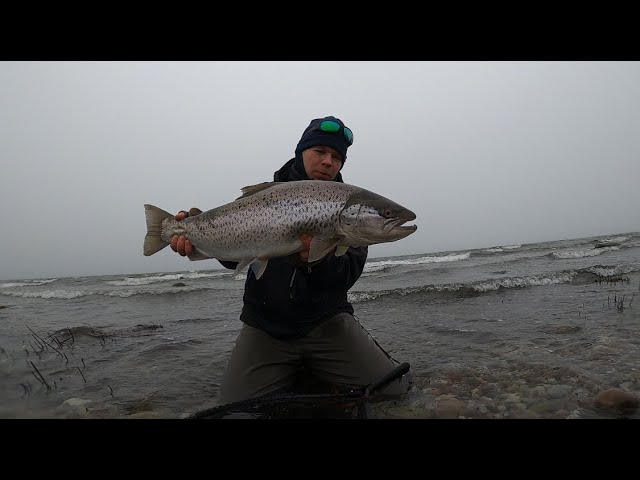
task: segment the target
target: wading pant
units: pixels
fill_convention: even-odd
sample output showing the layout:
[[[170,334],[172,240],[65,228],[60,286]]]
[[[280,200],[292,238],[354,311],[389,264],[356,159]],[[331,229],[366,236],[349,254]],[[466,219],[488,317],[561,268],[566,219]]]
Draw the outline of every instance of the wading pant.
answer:
[[[260,329],[244,324],[233,348],[221,385],[221,402],[225,404],[289,388],[292,386],[302,363],[320,380],[345,388],[361,388],[380,378],[398,365],[376,342],[352,314],[340,313],[322,323],[303,338],[292,340],[280,340],[272,337]],[[411,377],[409,373],[392,382],[379,392],[384,395],[399,395],[406,392],[411,382]]]

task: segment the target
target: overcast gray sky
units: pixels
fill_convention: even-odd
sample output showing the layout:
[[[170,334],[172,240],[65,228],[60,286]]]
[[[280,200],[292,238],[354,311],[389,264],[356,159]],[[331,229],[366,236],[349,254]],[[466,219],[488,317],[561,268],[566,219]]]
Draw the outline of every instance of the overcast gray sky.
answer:
[[[0,248],[0,279],[154,272],[218,268],[216,261],[190,262],[167,248],[148,258],[141,254],[146,230],[143,203],[150,203],[173,213],[196,205],[204,211],[235,199],[243,186],[271,180],[274,171],[293,155],[297,141],[311,119],[328,115],[338,116],[354,131],[355,141],[342,172],[346,182],[365,187],[411,208],[417,215],[418,232],[397,242],[370,247],[370,257],[437,252],[640,231],[640,62],[386,62],[360,61],[320,62],[0,62],[0,201],[4,214]]]

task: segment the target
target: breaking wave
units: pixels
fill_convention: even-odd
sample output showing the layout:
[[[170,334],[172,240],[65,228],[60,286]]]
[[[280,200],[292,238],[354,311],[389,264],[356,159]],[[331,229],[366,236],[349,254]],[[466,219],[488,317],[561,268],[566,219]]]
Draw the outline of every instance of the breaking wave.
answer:
[[[617,246],[607,247],[598,248],[590,247],[566,250],[559,251],[550,253],[549,256],[558,259],[565,259],[580,258],[596,256],[600,255],[605,252],[619,250]]]
[[[386,269],[401,265],[415,265],[435,263],[460,261],[469,259],[471,256],[471,252],[467,252],[463,253],[437,256],[427,256],[416,258],[401,260],[389,260],[373,261],[366,263],[363,272],[368,273],[385,270]]]
[[[508,277],[493,279],[483,280],[466,284],[460,283],[436,285],[425,285],[421,286],[386,290],[348,292],[348,300],[353,303],[359,303],[374,300],[381,297],[392,295],[403,296],[419,294],[449,294],[458,297],[471,297],[503,289],[522,288],[557,284],[572,283],[582,284],[597,281],[598,277],[610,277],[617,276],[640,270],[640,262],[635,264],[615,266],[597,266],[576,270],[563,271],[534,275]]]
[[[500,253],[505,251],[514,250],[521,248],[522,246],[521,244],[518,244],[514,245],[509,245],[494,247],[487,249],[482,250],[485,252],[492,253]]]
[[[113,286],[134,286],[147,285],[161,282],[188,279],[217,278],[229,276],[230,272],[220,271],[222,272],[205,273],[197,272],[185,273],[169,274],[140,277],[128,277],[122,280],[108,281],[106,283]]]
[[[115,297],[126,298],[138,295],[156,295],[175,294],[191,292],[203,290],[218,290],[214,288],[204,286],[194,287],[174,287],[162,288],[161,290],[147,289],[101,290],[55,290],[33,291],[0,291],[0,295],[15,297],[26,298],[59,299],[74,299],[96,295],[111,297]]]
[[[51,279],[47,279],[27,280],[15,282],[4,283],[0,284],[0,288],[28,287],[39,286],[47,284],[59,280],[56,278]]]
[[[500,289],[517,288],[565,283],[570,283],[578,273],[576,270],[569,272],[561,272],[553,274],[546,274],[485,280],[468,284],[454,284],[432,285],[386,290],[363,292],[353,292],[348,294],[349,300],[354,303],[372,300],[383,296],[392,295],[404,296],[419,293],[430,293],[435,292],[454,293],[460,296],[476,296],[480,294]]]

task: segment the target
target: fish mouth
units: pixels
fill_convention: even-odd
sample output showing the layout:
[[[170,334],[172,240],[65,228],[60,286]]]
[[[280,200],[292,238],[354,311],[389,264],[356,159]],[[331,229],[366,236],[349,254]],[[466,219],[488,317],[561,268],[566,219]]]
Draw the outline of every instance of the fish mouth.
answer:
[[[382,232],[387,234],[393,231],[394,232],[402,233],[407,235],[417,230],[417,225],[403,225],[407,222],[415,219],[415,215],[414,217],[409,219],[405,218],[396,218],[390,219],[384,222]]]

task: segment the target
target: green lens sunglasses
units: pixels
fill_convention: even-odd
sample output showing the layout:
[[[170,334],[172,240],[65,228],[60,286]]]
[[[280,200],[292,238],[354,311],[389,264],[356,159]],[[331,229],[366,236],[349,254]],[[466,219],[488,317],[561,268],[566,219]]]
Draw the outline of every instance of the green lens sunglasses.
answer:
[[[338,123],[334,121],[326,120],[313,127],[311,131],[320,130],[324,132],[336,133],[343,129],[344,138],[345,137],[349,143],[349,145],[353,145],[353,134],[351,130],[345,126],[344,128]]]

